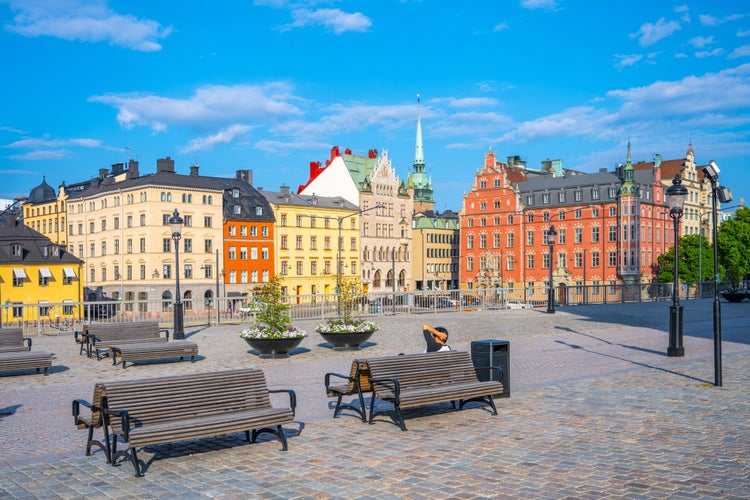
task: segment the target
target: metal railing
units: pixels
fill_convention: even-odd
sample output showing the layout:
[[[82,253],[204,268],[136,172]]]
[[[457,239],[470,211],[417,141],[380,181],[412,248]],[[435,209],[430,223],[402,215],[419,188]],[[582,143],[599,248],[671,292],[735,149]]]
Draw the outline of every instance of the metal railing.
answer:
[[[27,335],[54,335],[81,330],[85,322],[112,323],[143,321],[158,321],[162,327],[172,329],[173,325],[172,300],[132,301],[120,301],[47,303],[43,302],[33,304],[5,303],[0,308],[1,326],[21,326]],[[461,311],[509,309],[521,307],[532,308],[547,307],[547,287],[528,288],[491,288],[471,290],[443,290],[408,292],[373,293],[365,295],[358,300],[353,315],[359,317],[373,317],[397,314],[432,314]],[[672,293],[672,283],[626,284],[613,285],[559,286],[555,289],[556,306],[568,306],[670,300]],[[217,321],[217,305],[219,324],[230,325],[242,325],[254,322],[254,315],[244,297],[222,297],[207,304],[204,300],[183,300],[185,328],[197,328],[215,325]],[[293,320],[323,320],[337,317],[338,300],[335,294],[319,295],[290,295],[285,299],[290,306],[290,315]],[[680,299],[685,300],[713,297],[714,282],[680,283]],[[724,282],[720,284],[720,292],[731,287],[729,283]]]

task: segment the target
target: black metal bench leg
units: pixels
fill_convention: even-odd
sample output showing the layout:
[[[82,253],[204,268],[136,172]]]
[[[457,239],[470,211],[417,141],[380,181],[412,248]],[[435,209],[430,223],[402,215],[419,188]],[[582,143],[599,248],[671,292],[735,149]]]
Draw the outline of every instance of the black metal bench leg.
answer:
[[[251,442],[251,440],[250,431],[248,430],[246,431],[245,432],[246,440],[247,442]]]
[[[367,421],[366,416],[367,409],[365,404],[363,395],[360,389],[358,392],[358,397],[360,405],[360,412],[359,412],[363,423]]]
[[[143,474],[140,468],[137,456],[135,447],[131,447],[130,451],[130,455],[131,461],[133,465],[135,473],[135,477],[143,477]]]
[[[407,431],[403,417],[401,413],[400,408],[398,405],[394,405],[394,411],[397,418],[397,422],[399,425],[402,431]]]
[[[280,451],[287,451],[288,449],[286,437],[284,433],[283,429],[281,425],[276,425],[278,436],[282,444],[282,450]]]
[[[344,395],[340,393],[338,396],[336,406],[335,406],[333,418],[338,418],[338,415],[341,410],[341,405],[343,396]]]

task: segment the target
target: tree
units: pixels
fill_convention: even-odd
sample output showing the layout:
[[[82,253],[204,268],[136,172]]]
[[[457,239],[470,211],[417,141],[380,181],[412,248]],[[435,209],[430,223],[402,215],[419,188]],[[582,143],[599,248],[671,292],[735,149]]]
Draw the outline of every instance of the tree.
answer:
[[[735,212],[735,216],[721,224],[718,231],[718,243],[719,261],[727,270],[726,277],[735,285],[745,279],[750,270],[750,224],[750,208],[741,208]]]
[[[679,238],[678,275],[681,282],[713,281],[713,271],[712,248],[705,236],[695,235],[687,235]],[[657,276],[658,282],[672,282],[674,278],[673,272],[674,262],[674,246],[666,253],[658,256],[659,271]]]

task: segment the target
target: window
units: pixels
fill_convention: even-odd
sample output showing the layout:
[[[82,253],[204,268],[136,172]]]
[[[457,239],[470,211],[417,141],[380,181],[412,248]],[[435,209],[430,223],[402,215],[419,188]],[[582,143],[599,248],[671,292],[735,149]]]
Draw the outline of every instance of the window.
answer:
[[[592,251],[592,259],[591,264],[593,268],[599,267],[600,261],[600,255],[598,251]]]
[[[576,268],[581,268],[583,264],[583,256],[581,252],[575,252],[575,260],[574,264]]]
[[[484,233],[480,235],[480,248],[486,248],[486,233],[485,235]]]
[[[574,199],[577,203],[578,202],[582,201],[582,191],[578,190],[574,192]]]
[[[616,251],[609,251],[609,267],[616,267],[617,263],[617,256]]]
[[[244,236],[243,237],[247,236],[247,226],[244,226],[244,225],[240,227],[240,236]]]
[[[609,210],[609,216],[611,217],[615,217],[616,215],[616,208],[614,207],[610,207]]]
[[[166,279],[170,279],[171,277],[171,264],[164,264],[163,267],[163,278]]]
[[[237,205],[234,205],[232,208],[234,216],[235,215],[240,215],[241,213],[241,206]]]
[[[146,226],[146,216],[145,214],[141,214],[140,217],[140,226]]]
[[[594,188],[591,193],[593,201],[594,200],[599,200],[600,198],[600,191],[598,188]]]
[[[548,193],[543,193],[542,198],[543,205],[544,204],[550,204],[550,194]]]
[[[264,260],[268,260],[269,258],[269,251],[268,247],[263,247],[261,250],[261,259]]]
[[[493,247],[495,248],[499,248],[500,246],[500,240],[501,242],[500,233],[495,232],[497,233],[493,233]]]
[[[287,275],[288,273],[288,262],[286,261],[282,261],[281,264],[281,274],[283,275]]]
[[[534,234],[533,230],[529,230],[528,232],[527,230],[527,245],[530,246],[534,245]]]
[[[187,238],[183,240],[184,242],[184,252],[187,253],[192,253],[193,249],[192,243],[192,239],[191,238]]]
[[[106,231],[107,226],[106,221],[106,219],[102,219],[101,222],[101,229],[102,231]]]
[[[204,227],[208,228],[212,227],[212,217],[210,216],[205,216],[204,219]]]
[[[266,226],[263,226],[261,229],[261,233],[262,237],[268,237],[269,233],[268,229],[270,229]]]
[[[248,271],[246,270],[241,270],[240,275],[240,282],[243,283],[248,283]]]
[[[257,206],[256,208],[255,206],[255,215],[258,216],[262,216],[263,214],[263,209],[261,206]]]
[[[236,226],[232,225],[231,224],[228,228],[228,235],[233,237],[236,236]]]
[[[549,269],[550,266],[551,256],[549,253],[544,253],[543,256],[542,268],[545,269]]]
[[[331,248],[331,241],[329,236],[325,236],[324,239],[324,249],[326,250],[330,250]]]
[[[611,242],[615,242],[617,239],[617,227],[615,226],[608,226],[608,241]]]
[[[527,254],[527,269],[533,269],[534,267],[534,254]]]
[[[185,264],[184,267],[184,278],[189,279],[193,277],[193,268],[192,264]]]
[[[562,203],[566,202],[566,193],[564,192],[559,192],[558,195],[558,202]]]
[[[284,250],[288,249],[288,239],[287,235],[282,235],[280,245],[282,250]]]
[[[474,239],[473,235],[469,234],[468,236],[467,234],[467,249],[472,249],[474,246]]]
[[[213,271],[212,266],[211,264],[207,264],[203,266],[204,274],[204,278],[212,278],[213,276]]]
[[[582,228],[578,227],[579,228],[575,228],[575,243],[582,243]]]
[[[228,248],[228,259],[231,260],[236,260],[236,247],[232,246]]]
[[[89,232],[90,234],[94,233],[95,229],[94,222],[90,222],[89,225]]]
[[[317,261],[311,261],[311,275],[317,275]]]
[[[287,218],[286,214],[282,214],[280,218],[280,224],[282,227],[287,225]]]
[[[91,243],[90,246],[90,251],[89,255],[90,257],[94,257],[95,255],[95,243]]]
[[[315,236],[311,236],[310,239],[310,250],[317,250],[317,237]]]
[[[468,271],[472,271],[474,266],[474,261],[473,256],[467,256],[467,269]]]
[[[127,227],[130,228],[133,226],[133,217],[130,215],[128,215],[126,221],[127,219]]]
[[[102,241],[104,242],[101,242],[101,255],[104,256],[106,255],[107,251],[107,246],[106,241]]]
[[[212,240],[208,239],[204,240],[204,247],[205,253],[211,253],[212,251]]]
[[[192,216],[190,215],[185,215],[183,216],[184,222],[184,226],[187,227],[192,227]]]
[[[514,245],[514,233],[510,232],[506,234],[506,246],[510,248],[512,248]]]
[[[229,282],[232,284],[236,284],[237,282],[237,273],[235,270],[231,270],[229,273]]]
[[[247,260],[248,255],[247,252],[247,247],[240,247],[240,260]]]
[[[557,230],[558,234],[558,244],[565,244],[566,242],[566,229],[564,228],[560,228]]]
[[[139,275],[141,280],[145,280],[146,278],[146,266],[143,264],[140,265]]]
[[[119,229],[120,227],[119,221],[119,217],[114,217],[114,229]]]
[[[301,250],[303,249],[302,236],[298,235],[297,237],[296,235],[296,248],[297,250]]]
[[[594,226],[590,229],[592,229],[592,237],[591,235],[592,240],[590,240],[594,243],[600,242],[599,241],[599,236],[600,232],[599,229],[601,229],[597,226]]]
[[[301,261],[297,261],[296,264],[296,274],[298,275],[302,275],[303,273],[303,262]]]
[[[257,260],[258,258],[258,251],[257,247],[251,247],[250,250],[250,259],[253,260]]]

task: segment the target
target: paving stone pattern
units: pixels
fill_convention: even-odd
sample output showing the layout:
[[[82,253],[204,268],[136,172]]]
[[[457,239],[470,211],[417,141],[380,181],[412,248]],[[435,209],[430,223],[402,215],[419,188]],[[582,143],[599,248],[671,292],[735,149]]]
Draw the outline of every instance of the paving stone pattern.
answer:
[[[198,362],[137,363],[126,369],[80,355],[71,335],[34,338],[34,347],[55,354],[51,374],[0,374],[0,498],[279,498],[343,499],[526,498],[750,498],[750,350],[750,303],[722,304],[723,387],[714,387],[712,299],[685,302],[685,358],[666,357],[669,302],[566,307],[552,315],[540,310],[484,311],[379,317],[380,331],[359,352],[335,352],[313,330],[315,322],[297,323],[311,333],[288,360],[261,360],[238,335],[241,325],[224,325],[187,333],[200,347]],[[139,455],[146,463],[146,477],[134,478],[131,465],[107,466],[100,451],[84,457],[85,431],[75,429],[69,412],[72,399],[91,399],[94,382],[246,367],[263,367],[271,387],[296,389],[299,401],[296,423],[286,427],[290,451],[280,452],[280,443],[269,436],[247,445],[242,434],[148,447]],[[448,403],[406,410],[407,433],[383,418],[368,426],[350,412],[332,420],[332,401],[325,398],[322,375],[329,370],[347,374],[352,358],[422,351],[422,323],[448,327],[452,349],[469,350],[472,340],[497,339],[510,340],[512,398],[497,399],[497,417],[477,403],[455,412]]]

